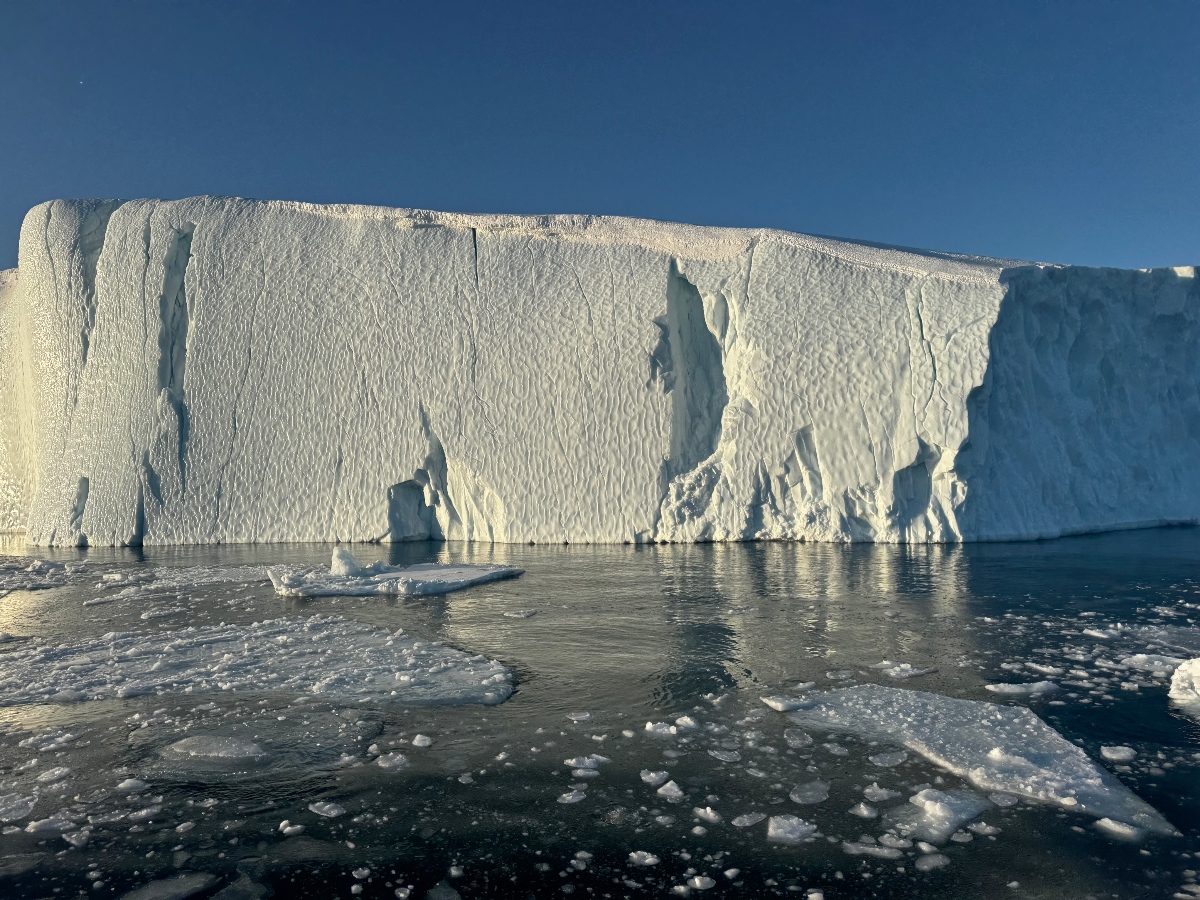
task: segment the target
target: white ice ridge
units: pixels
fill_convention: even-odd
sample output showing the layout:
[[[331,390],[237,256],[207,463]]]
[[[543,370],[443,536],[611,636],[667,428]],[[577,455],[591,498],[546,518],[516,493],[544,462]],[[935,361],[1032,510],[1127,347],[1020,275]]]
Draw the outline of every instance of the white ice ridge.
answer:
[[[377,562],[367,566],[360,566],[350,552],[342,547],[334,548],[330,570],[298,566],[268,567],[267,572],[278,594],[285,596],[307,597],[330,596],[405,595],[409,596],[445,594],[480,584],[516,577],[524,573],[522,569],[502,565],[434,564],[417,564],[409,566],[391,566]]]
[[[413,705],[500,704],[512,694],[511,675],[502,664],[432,642],[412,639],[334,617],[285,618],[243,625],[217,625],[151,633],[117,632],[69,645],[21,647],[6,653],[0,679],[0,707],[47,702],[72,702],[164,694],[220,692],[280,692],[313,695],[354,702],[366,700]]]
[[[1200,291],[1192,268],[1129,271],[1048,265],[887,248],[768,230],[721,229],[587,216],[514,217],[200,197],[176,201],[52,201],[29,211],[20,236],[19,272],[0,277],[0,528],[23,529],[36,545],[403,540],[429,537],[510,542],[632,542],[755,539],[912,542],[1023,538],[1200,519]]]
[[[945,697],[930,693],[873,685],[863,685],[809,695],[816,705],[788,714],[797,724],[845,731],[894,741],[944,767],[983,790],[1005,792],[1095,816],[1106,817],[1151,832],[1172,835],[1177,832],[1166,819],[1028,709]]]

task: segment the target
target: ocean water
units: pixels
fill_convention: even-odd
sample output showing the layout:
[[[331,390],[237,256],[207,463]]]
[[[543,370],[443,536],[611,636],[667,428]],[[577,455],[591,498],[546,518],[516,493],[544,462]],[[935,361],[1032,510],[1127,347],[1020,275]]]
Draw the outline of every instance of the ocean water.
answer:
[[[360,562],[507,564],[525,569],[523,576],[437,597],[277,597],[263,567],[279,564],[328,565],[331,546],[306,545],[128,550],[34,551],[12,540],[0,548],[0,886],[12,897],[410,897],[414,898],[645,897],[1200,897],[1200,719],[1168,699],[1170,660],[1200,656],[1200,529],[1176,527],[1019,544],[917,547],[756,544],[636,547],[409,545],[353,547]],[[760,698],[786,696],[802,705],[863,684],[1028,709],[1177,829],[1178,835],[1099,826],[1094,814],[985,787],[880,733],[801,725]],[[979,810],[923,849],[901,826],[922,790],[964,797]],[[1040,694],[987,687],[1051,682]]]

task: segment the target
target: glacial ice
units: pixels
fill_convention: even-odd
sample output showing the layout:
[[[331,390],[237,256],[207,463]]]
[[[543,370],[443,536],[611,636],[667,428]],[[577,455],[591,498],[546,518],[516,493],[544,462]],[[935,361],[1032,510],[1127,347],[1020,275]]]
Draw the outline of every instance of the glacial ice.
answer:
[[[1183,663],[1176,668],[1172,676],[1169,692],[1170,699],[1194,709],[1200,708],[1200,659],[1191,659]]]
[[[328,615],[303,618],[284,618],[244,625],[214,625],[148,633],[115,632],[74,644],[26,646],[5,653],[5,667],[0,676],[0,707],[47,702],[70,702],[134,697],[147,694],[240,691],[292,692],[355,701],[366,699],[415,705],[469,703],[497,704],[512,694],[511,674],[499,663],[427,641],[414,640]]]
[[[1199,519],[1200,508],[1200,291],[1192,268],[1120,271],[889,249],[763,229],[721,229],[589,216],[472,216],[422,211],[200,197],[176,201],[54,200],[31,209],[22,228],[18,270],[0,273],[0,530],[22,530],[36,546],[446,539],[556,543],[774,539],[911,542],[1025,538]]]
[[[416,596],[445,594],[481,584],[516,577],[524,573],[520,568],[497,565],[452,565],[431,563],[406,566],[391,566],[377,562],[368,566],[360,566],[347,549],[339,547],[334,550],[330,570],[326,572],[318,568],[295,566],[268,567],[267,574],[279,595],[298,597],[393,595]]]
[[[1001,791],[1095,816],[1108,817],[1151,832],[1175,835],[1175,828],[1155,810],[1027,709],[946,697],[930,693],[873,685],[862,685],[814,694],[815,706],[790,713],[789,718],[802,725],[857,733],[871,738],[891,740],[952,771],[983,791]]]

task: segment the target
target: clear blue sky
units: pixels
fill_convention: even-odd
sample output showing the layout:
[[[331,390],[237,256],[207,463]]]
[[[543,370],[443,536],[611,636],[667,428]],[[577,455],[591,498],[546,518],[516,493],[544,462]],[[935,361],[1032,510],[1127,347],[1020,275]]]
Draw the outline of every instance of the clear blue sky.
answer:
[[[1200,264],[1200,2],[1181,0],[986,2],[618,2],[274,2],[270,0],[4,1],[0,19],[0,268],[15,265],[19,223],[30,205],[55,197],[183,197],[200,193],[487,212],[616,214],[717,225],[764,226],[951,251],[1100,265],[1140,266]]]

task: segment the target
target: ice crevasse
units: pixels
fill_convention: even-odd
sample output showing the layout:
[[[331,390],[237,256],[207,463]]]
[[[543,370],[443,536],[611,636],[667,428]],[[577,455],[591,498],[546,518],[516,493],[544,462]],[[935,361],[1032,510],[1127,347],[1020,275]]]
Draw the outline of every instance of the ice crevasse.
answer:
[[[631,542],[759,539],[918,542],[1030,538],[1200,519],[1200,292],[1193,267],[1126,270],[1058,266],[880,247],[769,230],[721,229],[588,216],[491,216],[202,197],[176,201],[52,201],[31,209],[20,232],[19,269],[0,273],[0,527],[43,545],[450,539],[520,542]]]

